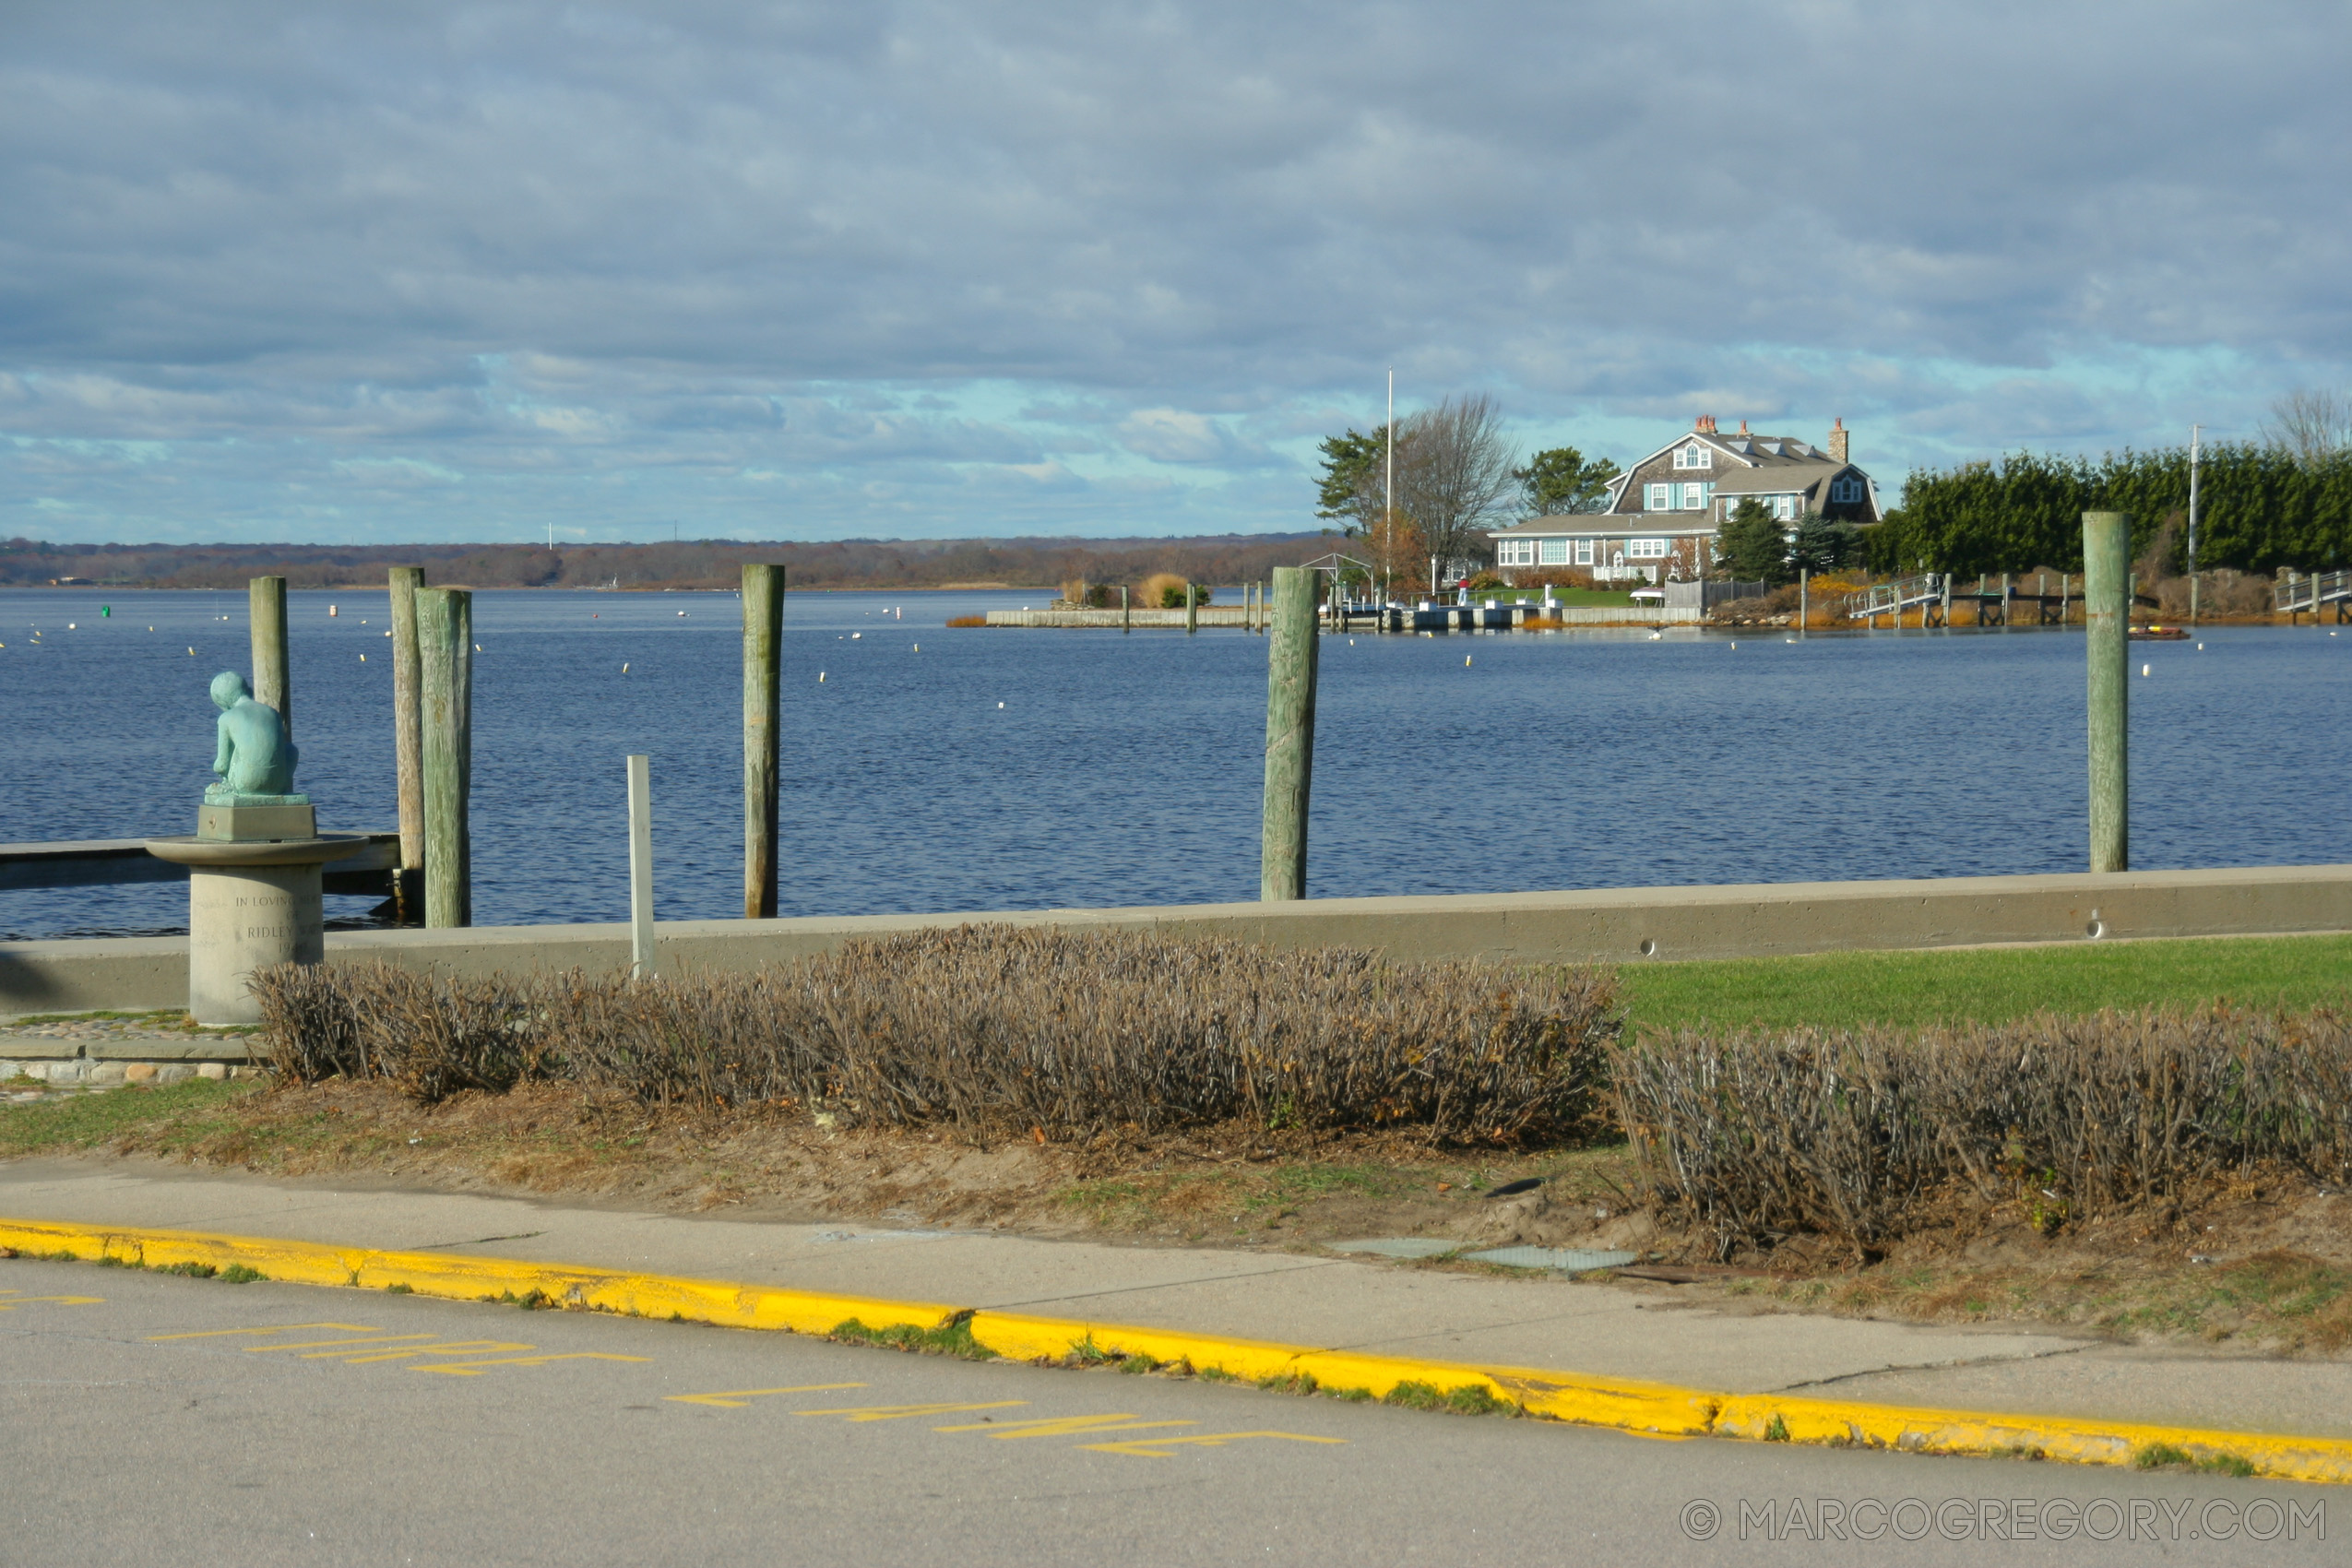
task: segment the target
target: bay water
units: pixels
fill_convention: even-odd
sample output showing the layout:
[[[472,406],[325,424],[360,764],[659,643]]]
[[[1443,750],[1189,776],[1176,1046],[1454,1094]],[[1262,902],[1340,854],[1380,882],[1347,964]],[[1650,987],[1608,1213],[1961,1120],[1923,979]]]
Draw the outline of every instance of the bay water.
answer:
[[[2086,857],[2084,639],[2080,628],[1846,634],[1616,630],[1323,639],[1308,879],[1311,897],[2006,873],[2083,870]],[[1255,897],[1267,640],[1241,632],[950,630],[946,618],[1044,602],[1050,592],[794,593],[784,635],[782,912],[805,914],[1119,906]],[[623,920],[626,916],[625,754],[652,755],[658,914],[666,921],[742,913],[740,603],[732,593],[477,592],[472,818],[479,924]],[[0,841],[123,837],[189,832],[213,751],[212,674],[249,669],[246,602],[241,592],[0,589]],[[2132,857],[2138,868],[2331,862],[2352,859],[2344,740],[2352,731],[2352,630],[2225,626],[2190,643],[2132,646]],[[396,820],[387,597],[382,590],[290,594],[293,730],[322,828],[391,829]],[[184,931],[184,886],[0,891],[0,939]],[[371,900],[330,897],[330,922],[364,923]]]

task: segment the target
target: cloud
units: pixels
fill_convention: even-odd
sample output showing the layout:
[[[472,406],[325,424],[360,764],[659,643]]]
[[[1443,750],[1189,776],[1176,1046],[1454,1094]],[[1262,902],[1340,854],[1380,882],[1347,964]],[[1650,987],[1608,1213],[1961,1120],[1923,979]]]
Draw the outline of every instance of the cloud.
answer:
[[[1699,410],[1815,428],[1842,414],[1883,472],[2023,443],[2147,444],[2190,421],[2249,430],[2278,390],[2352,380],[2352,310],[2339,283],[2352,218],[2320,172],[2352,125],[2333,77],[2352,37],[2347,12],[2287,0],[2104,6],[1787,0],[1704,26],[1675,6],[870,5],[621,6],[525,2],[316,9],[188,4],[141,14],[41,3],[10,10],[0,81],[0,510],[61,503],[78,527],[131,538],[307,527],[362,533],[536,527],[589,505],[704,518],[711,530],[991,532],[1305,525],[1315,435],[1376,419],[1382,373],[1394,364],[1407,408],[1455,390],[1494,390],[1530,442],[1632,452]],[[66,460],[71,445],[160,443],[137,464]],[[411,510],[395,471],[459,475]]]

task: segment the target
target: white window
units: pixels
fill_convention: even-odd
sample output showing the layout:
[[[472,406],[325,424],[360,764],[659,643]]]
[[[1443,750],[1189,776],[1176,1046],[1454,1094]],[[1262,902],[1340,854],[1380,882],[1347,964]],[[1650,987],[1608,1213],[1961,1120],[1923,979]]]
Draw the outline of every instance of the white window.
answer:
[[[1564,539],[1548,539],[1540,541],[1539,563],[1544,565],[1563,565],[1569,564],[1569,541]]]
[[[1673,486],[1663,483],[1653,483],[1645,486],[1645,510],[1660,511],[1671,509]]]
[[[1703,444],[1693,442],[1676,450],[1672,458],[1672,466],[1679,469],[1703,469],[1712,468],[1712,449]]]
[[[1635,539],[1628,540],[1627,552],[1629,558],[1635,560],[1657,560],[1665,558],[1669,552],[1667,540],[1662,539]]]
[[[1797,515],[1797,497],[1783,495],[1775,498],[1773,514],[1776,518],[1781,520],[1793,520]]]
[[[1594,554],[1595,541],[1590,540],[1580,540],[1575,541],[1574,564],[1583,566],[1588,566],[1594,564]]]
[[[1847,477],[1835,480],[1831,486],[1831,498],[1833,502],[1844,503],[1860,501],[1863,493],[1863,485],[1859,480]]]
[[[1705,510],[1706,504],[1707,485],[1698,482],[1685,482],[1681,487],[1681,510]]]
[[[1504,540],[1497,542],[1497,564],[1506,567],[1535,564],[1535,541],[1525,540]]]

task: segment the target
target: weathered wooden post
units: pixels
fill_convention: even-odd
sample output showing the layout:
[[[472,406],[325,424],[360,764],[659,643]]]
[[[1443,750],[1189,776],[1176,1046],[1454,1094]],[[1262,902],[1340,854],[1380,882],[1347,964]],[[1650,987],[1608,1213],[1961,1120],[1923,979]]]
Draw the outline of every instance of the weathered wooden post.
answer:
[[[1800,567],[1800,597],[1799,626],[1800,636],[1807,630],[1809,620],[1809,568]],[[1702,619],[1705,617],[1707,608],[1704,576],[1700,579],[1699,600]]]
[[[282,576],[264,576],[251,579],[249,586],[252,690],[255,699],[277,710],[290,738],[292,733],[289,674],[286,583]]]
[[[1188,581],[1185,587],[1185,629],[1188,635],[1194,635],[1197,630],[1197,587]]]
[[[423,581],[422,567],[392,567],[389,574],[398,812],[401,859],[395,875],[395,903],[402,923],[416,923],[422,917],[425,840],[420,707],[421,681],[416,595]]]
[[[1131,633],[1132,627],[1130,595],[1130,588],[1123,584],[1121,588],[1122,626],[1123,636]]]
[[[778,843],[779,798],[780,647],[786,570],[782,564],[745,564],[742,567],[743,777],[745,819],[744,918],[774,918],[778,912]]]
[[[626,759],[632,949],[632,980],[653,979],[657,971],[654,929],[653,876],[648,754],[629,754]]]
[[[470,591],[457,588],[422,588],[416,594],[420,670],[420,719],[423,802],[426,924],[430,927],[460,927],[471,924],[469,804],[470,771]]]
[[[1274,568],[1262,832],[1261,899],[1268,902],[1304,899],[1317,664],[1319,647],[1313,574],[1303,568]]]
[[[2127,513],[2086,512],[2083,517],[2085,571],[2084,600],[2087,630],[2087,672],[2090,868],[2094,873],[2128,871],[2128,647],[2131,521]]]

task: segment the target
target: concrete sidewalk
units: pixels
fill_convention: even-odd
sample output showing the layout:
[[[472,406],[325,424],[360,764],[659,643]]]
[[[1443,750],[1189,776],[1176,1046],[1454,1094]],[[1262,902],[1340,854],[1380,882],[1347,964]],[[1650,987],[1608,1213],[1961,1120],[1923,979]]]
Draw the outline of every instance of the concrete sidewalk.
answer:
[[[2126,1348],[2072,1335],[1907,1324],[1684,1305],[1670,1288],[1464,1276],[1355,1256],[1120,1246],[985,1233],[877,1229],[599,1210],[469,1195],[359,1190],[61,1160],[0,1165],[0,1218],[174,1229],[373,1249],[442,1252],[957,1305],[1396,1357],[1545,1369],[1708,1389],[2315,1437],[2352,1438],[2352,1363]]]

